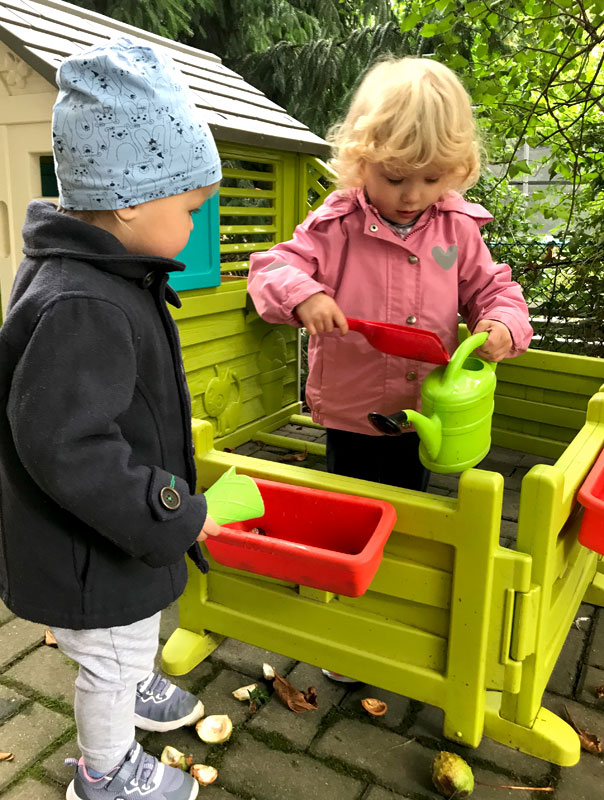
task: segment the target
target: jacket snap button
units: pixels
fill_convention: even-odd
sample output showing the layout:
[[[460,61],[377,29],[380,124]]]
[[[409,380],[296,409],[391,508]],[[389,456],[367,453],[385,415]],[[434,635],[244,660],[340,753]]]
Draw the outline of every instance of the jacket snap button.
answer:
[[[408,325],[412,325],[416,323],[417,322],[417,318],[413,315],[411,315],[407,317],[406,322]]]
[[[417,375],[415,372],[411,371],[406,374],[406,378],[408,381],[412,381],[416,380],[417,376]]]
[[[145,289],[149,288],[153,283],[155,279],[155,274],[152,272],[148,272],[142,280],[141,283],[142,287]]]
[[[413,255],[412,255],[410,256],[409,256],[408,260],[410,264],[414,264],[418,263],[419,259],[417,256]]]
[[[378,225],[374,224],[372,224],[369,226],[369,230],[372,232],[376,232],[379,230]]]
[[[175,489],[165,485],[160,492],[160,499],[163,506],[169,510],[174,510],[178,509],[181,503],[180,493]]]

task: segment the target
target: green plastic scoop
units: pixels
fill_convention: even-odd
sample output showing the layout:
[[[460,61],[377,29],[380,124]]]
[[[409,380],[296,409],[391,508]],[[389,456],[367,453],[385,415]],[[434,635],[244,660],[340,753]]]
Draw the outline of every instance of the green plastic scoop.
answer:
[[[231,467],[204,493],[207,503],[208,514],[220,525],[252,519],[263,516],[265,512],[263,499],[257,486],[253,479],[249,476],[236,474],[235,468]]]

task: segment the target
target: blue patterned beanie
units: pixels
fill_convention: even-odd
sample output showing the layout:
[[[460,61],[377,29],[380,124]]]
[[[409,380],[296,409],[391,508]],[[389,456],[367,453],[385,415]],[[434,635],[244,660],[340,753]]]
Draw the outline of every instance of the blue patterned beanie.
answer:
[[[221,179],[220,158],[209,127],[195,107],[189,89],[184,84],[180,73],[170,58],[144,42],[121,37],[67,58],[60,66],[57,73],[59,92],[53,111],[53,149],[59,187],[59,203],[66,210],[118,209],[208,186]]]

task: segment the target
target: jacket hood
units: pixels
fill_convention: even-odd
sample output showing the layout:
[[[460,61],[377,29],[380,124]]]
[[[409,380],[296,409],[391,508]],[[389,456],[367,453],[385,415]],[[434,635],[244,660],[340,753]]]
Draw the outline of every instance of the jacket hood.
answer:
[[[24,226],[22,231],[24,243],[23,251],[26,256],[33,258],[63,257],[87,262],[104,271],[131,280],[142,280],[150,271],[161,273],[183,271],[186,265],[181,262],[161,257],[130,254],[118,239],[106,230],[64,213],[60,213],[54,204],[42,201],[32,201],[28,207]],[[172,288],[167,286],[167,300],[173,304],[180,306],[180,300]]]

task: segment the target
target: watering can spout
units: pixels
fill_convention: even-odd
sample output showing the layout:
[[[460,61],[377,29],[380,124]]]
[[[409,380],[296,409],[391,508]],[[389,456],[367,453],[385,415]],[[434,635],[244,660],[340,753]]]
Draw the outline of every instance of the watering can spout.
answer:
[[[414,410],[407,409],[403,412],[407,418],[414,426],[426,451],[431,459],[436,459],[441,448],[442,440],[442,426],[440,418],[436,415],[428,417]]]
[[[441,448],[442,434],[442,425],[439,417],[435,415],[429,418],[414,410],[409,409],[387,416],[372,411],[368,416],[369,421],[376,430],[385,435],[394,436],[401,435],[410,423],[414,425],[425,449],[431,459],[436,459]]]

